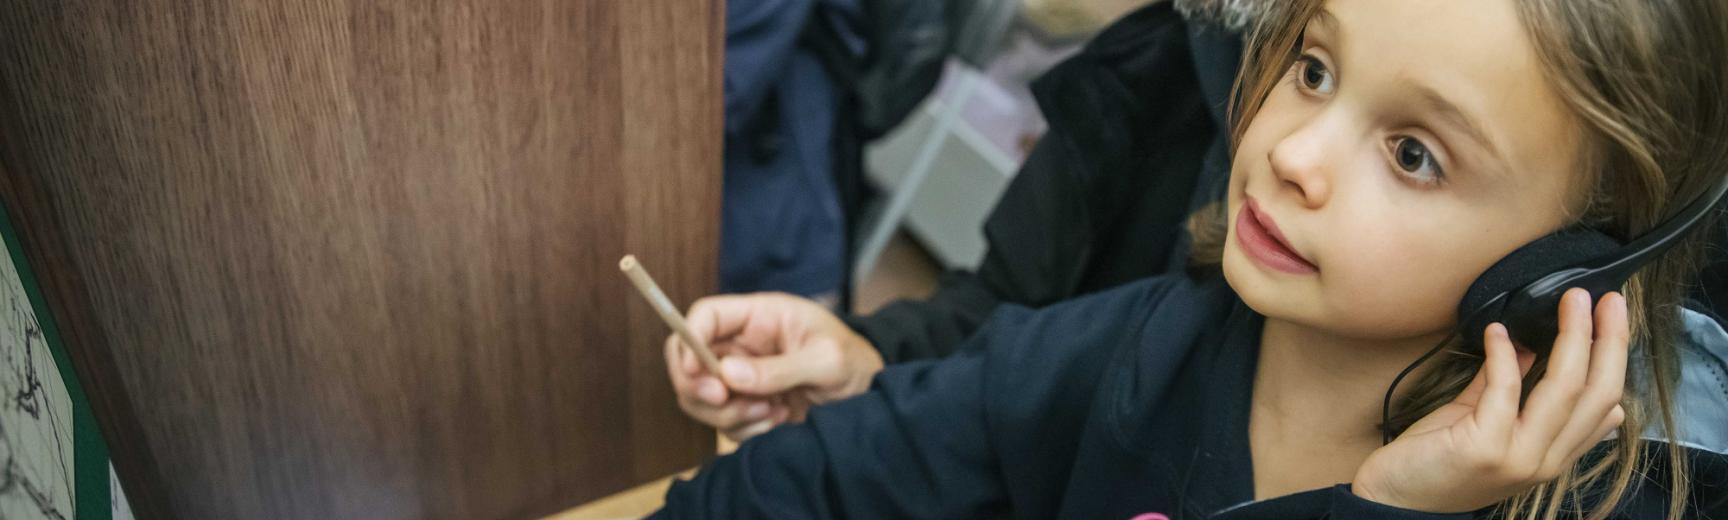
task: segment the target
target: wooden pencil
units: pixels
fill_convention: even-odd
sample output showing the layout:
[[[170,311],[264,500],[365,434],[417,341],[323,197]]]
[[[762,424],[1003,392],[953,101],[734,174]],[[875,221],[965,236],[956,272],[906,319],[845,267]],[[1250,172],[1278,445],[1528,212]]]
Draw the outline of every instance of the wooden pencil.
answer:
[[[718,377],[720,373],[718,360],[705,342],[699,340],[692,332],[675,306],[633,255],[626,255],[620,262],[620,269],[672,330],[683,340],[683,344],[695,353],[705,369],[710,373]]]

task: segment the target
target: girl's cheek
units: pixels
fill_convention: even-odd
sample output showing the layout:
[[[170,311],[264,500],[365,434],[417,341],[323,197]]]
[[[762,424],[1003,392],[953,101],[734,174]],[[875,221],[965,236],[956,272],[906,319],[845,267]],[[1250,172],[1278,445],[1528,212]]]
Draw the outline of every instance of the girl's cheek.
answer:
[[[1415,253],[1419,246],[1381,239],[1373,234],[1362,234],[1354,237],[1339,250],[1344,253],[1333,257],[1345,260],[1338,267],[1350,271],[1345,273],[1330,273],[1338,278],[1352,280],[1359,291],[1373,295],[1367,299],[1380,302],[1406,300],[1419,293],[1426,293],[1439,288],[1435,282],[1446,280],[1448,276],[1436,276],[1436,271],[1446,266],[1431,256]]]

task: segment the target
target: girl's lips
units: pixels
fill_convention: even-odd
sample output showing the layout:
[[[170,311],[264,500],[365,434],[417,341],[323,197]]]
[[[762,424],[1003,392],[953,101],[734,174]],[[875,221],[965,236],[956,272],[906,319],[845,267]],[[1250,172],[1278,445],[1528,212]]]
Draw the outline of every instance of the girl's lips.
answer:
[[[1295,274],[1307,274],[1317,272],[1318,268],[1294,251],[1280,233],[1271,217],[1259,211],[1256,201],[1250,197],[1246,197],[1243,207],[1239,212],[1236,228],[1239,243],[1250,258],[1274,270]]]

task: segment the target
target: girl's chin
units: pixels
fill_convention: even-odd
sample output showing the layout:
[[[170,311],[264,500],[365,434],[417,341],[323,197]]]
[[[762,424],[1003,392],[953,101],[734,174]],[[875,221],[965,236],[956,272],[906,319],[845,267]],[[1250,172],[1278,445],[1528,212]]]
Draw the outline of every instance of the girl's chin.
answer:
[[[1314,286],[1303,283],[1308,280],[1295,280],[1277,277],[1262,271],[1238,251],[1227,247],[1222,259],[1222,270],[1227,283],[1242,301],[1255,312],[1267,318],[1300,323],[1310,326],[1329,328],[1323,317],[1313,314],[1322,307]]]
[[[1244,303],[1257,313],[1268,317],[1280,315],[1285,305],[1293,304],[1291,296],[1280,286],[1283,281],[1273,279],[1260,271],[1234,247],[1227,246],[1221,260],[1222,271],[1226,282]]]

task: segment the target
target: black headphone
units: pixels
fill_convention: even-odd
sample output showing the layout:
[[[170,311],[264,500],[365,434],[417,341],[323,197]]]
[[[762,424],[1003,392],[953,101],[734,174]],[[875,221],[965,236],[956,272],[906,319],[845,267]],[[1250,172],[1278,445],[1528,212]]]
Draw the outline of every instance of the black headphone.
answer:
[[[1672,217],[1626,245],[1597,230],[1582,226],[1563,229],[1520,247],[1490,267],[1472,283],[1458,307],[1459,324],[1454,333],[1462,337],[1471,352],[1482,352],[1485,327],[1495,322],[1503,323],[1512,339],[1523,347],[1548,350],[1558,334],[1557,307],[1564,293],[1575,286],[1590,292],[1592,302],[1622,287],[1633,274],[1681,241],[1689,232],[1704,223],[1728,194],[1728,175],[1724,177]],[[1402,371],[1389,386],[1383,405],[1383,442],[1390,443],[1389,413],[1392,393],[1402,379],[1446,345],[1444,340]]]
[[[1480,350],[1483,331],[1492,322],[1503,322],[1514,341],[1529,348],[1549,348],[1557,334],[1557,306],[1564,293],[1571,288],[1580,287],[1589,291],[1593,302],[1609,292],[1619,290],[1633,274],[1681,241],[1690,231],[1703,223],[1728,193],[1728,175],[1675,215],[1625,246],[1597,230],[1586,228],[1569,228],[1546,236],[1517,249],[1486,270],[1471,286],[1458,307],[1460,333],[1473,349]]]

